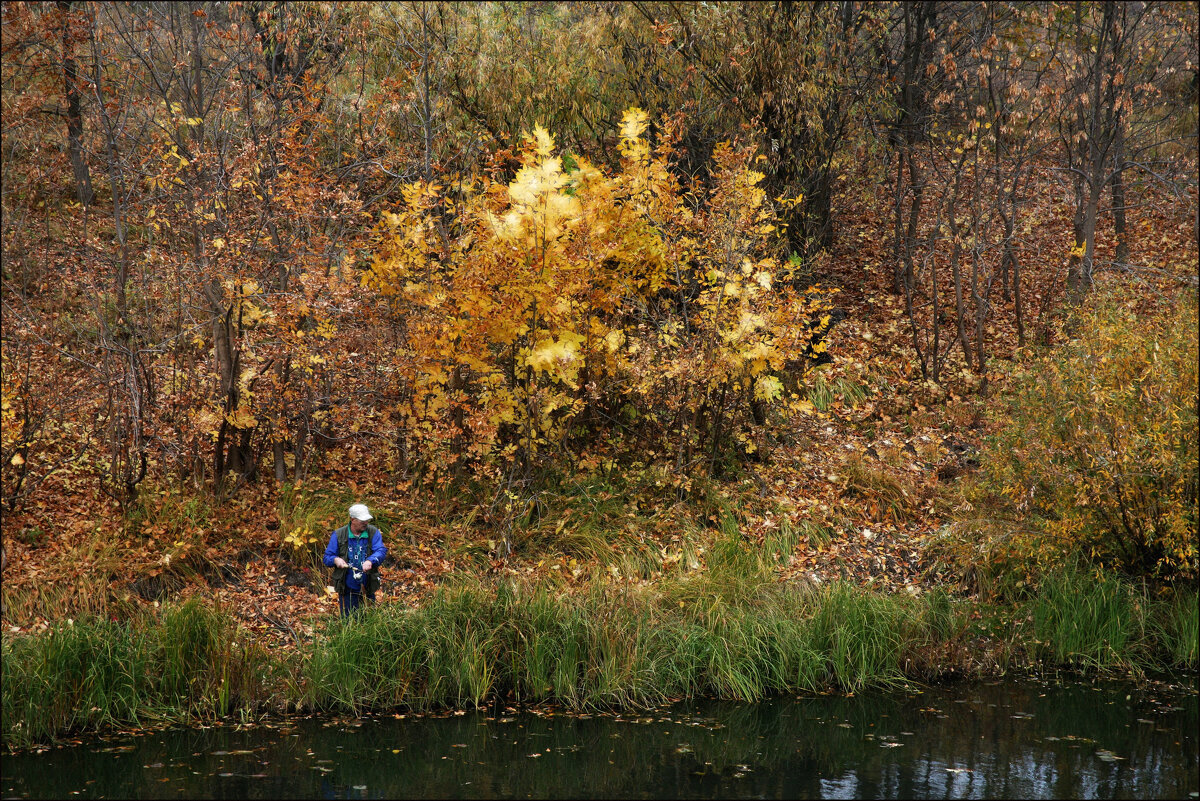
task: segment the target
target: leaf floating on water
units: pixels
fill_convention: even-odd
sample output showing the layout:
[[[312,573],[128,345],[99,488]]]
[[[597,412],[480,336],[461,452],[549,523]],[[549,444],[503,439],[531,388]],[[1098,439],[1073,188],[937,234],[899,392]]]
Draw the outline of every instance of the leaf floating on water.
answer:
[[[902,747],[905,743],[897,742],[882,742],[880,747],[887,748]]]
[[[838,726],[844,728],[848,728],[846,729],[852,728],[852,725],[848,723],[839,723]]]
[[[537,758],[543,755],[540,753],[532,753],[527,755],[530,758]]]
[[[224,772],[216,774],[221,777],[232,777],[234,774],[231,772]]]
[[[1113,762],[1124,759],[1124,757],[1119,756],[1112,752],[1105,749],[1098,749],[1096,752],[1096,756],[1103,761],[1108,762]]]
[[[326,767],[322,765],[314,765],[310,768],[316,770],[326,773],[332,772],[333,768]]]

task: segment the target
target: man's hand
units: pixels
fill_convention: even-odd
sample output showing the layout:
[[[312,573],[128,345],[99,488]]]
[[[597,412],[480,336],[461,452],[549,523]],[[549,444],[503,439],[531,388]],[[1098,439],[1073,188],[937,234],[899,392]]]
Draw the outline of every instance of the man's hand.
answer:
[[[341,568],[345,568],[349,567],[349,563],[340,557],[335,557],[334,563],[335,567]]]
[[[362,565],[363,572],[371,570],[372,566],[372,562],[369,560],[365,560]]]

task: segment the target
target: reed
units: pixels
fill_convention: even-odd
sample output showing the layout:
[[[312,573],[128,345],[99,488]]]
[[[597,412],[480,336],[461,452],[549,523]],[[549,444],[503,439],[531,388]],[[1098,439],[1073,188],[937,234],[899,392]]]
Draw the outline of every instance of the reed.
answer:
[[[192,601],[164,609],[160,615],[138,617],[119,622],[95,618],[68,621],[43,634],[3,638],[3,728],[5,744],[16,747],[52,740],[61,734],[166,721],[178,722],[223,716],[238,707],[255,707],[272,700],[277,673],[260,647],[248,643],[222,611]]]
[[[1033,651],[1040,658],[1056,663],[1097,670],[1134,667],[1147,646],[1146,627],[1147,604],[1144,592],[1110,574],[1069,568],[1045,576],[1031,603],[1035,638]]]
[[[427,605],[409,610],[392,606],[369,610],[350,621],[333,623],[318,642],[308,668],[311,706],[351,710],[398,706],[418,707],[478,705],[501,698],[526,704],[552,700],[575,709],[648,704],[691,694],[750,701],[783,692],[895,685],[905,680],[899,664],[904,651],[929,638],[929,630],[913,599],[876,596],[840,585],[824,591],[780,587],[762,579],[760,568],[730,548],[710,574],[663,582],[646,589],[601,587],[573,596],[550,585],[507,582],[491,587],[477,581],[441,589]]]
[[[646,708],[677,697],[702,696],[751,701],[772,695],[891,687],[966,668],[976,658],[969,643],[981,635],[1043,667],[1138,673],[1149,667],[1196,667],[1198,598],[1191,588],[1153,599],[1146,589],[1112,576],[1073,571],[1047,577],[1031,600],[1008,608],[982,607],[937,590],[918,597],[874,593],[841,582],[819,587],[774,581],[775,560],[729,534],[713,543],[706,568],[646,584],[607,583],[599,573],[580,591],[547,581],[462,579],[444,586],[420,607],[385,604],[363,610],[348,620],[331,618],[306,652],[278,656],[251,642],[224,611],[193,601],[116,621],[92,618],[62,624],[43,635],[3,635],[3,735],[6,746],[20,748],[67,734],[156,722],[190,723],[266,707],[350,711],[478,707],[495,702],[530,704],[552,701],[573,709]],[[1020,626],[983,628],[976,618],[981,611],[998,621],[1033,619],[1031,633]]]
[[[1200,595],[1194,587],[1177,587],[1165,597],[1152,604],[1150,614],[1150,627],[1156,639],[1164,664],[1169,667],[1182,667],[1195,669],[1200,651]]]

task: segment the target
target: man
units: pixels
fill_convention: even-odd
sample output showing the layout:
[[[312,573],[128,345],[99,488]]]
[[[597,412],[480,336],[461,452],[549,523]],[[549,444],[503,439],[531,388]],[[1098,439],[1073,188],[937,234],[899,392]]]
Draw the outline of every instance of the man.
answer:
[[[387,553],[380,530],[367,522],[374,519],[365,504],[353,504],[348,511],[350,519],[348,525],[333,531],[323,559],[325,566],[334,568],[333,577],[339,600],[340,613],[344,618],[360,607],[365,599],[374,603],[379,586],[379,568]]]

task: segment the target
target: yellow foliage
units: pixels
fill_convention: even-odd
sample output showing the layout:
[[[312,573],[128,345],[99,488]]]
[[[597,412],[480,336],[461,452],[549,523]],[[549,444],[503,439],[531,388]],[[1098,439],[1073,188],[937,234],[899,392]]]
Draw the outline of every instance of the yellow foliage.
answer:
[[[1099,294],[1081,311],[1077,338],[1039,360],[1016,379],[1010,421],[985,452],[980,492],[1002,500],[1008,514],[1022,522],[1016,534],[1006,538],[1006,551],[1013,558],[1048,567],[1078,555],[1118,566],[1132,573],[1195,577],[1200,557],[1197,535],[1198,478],[1197,369],[1197,322],[1195,298],[1179,301],[1170,313],[1155,317],[1137,317],[1117,298]]]
[[[373,261],[363,283],[391,299],[404,337],[402,372],[407,394],[400,414],[410,444],[434,470],[469,462],[480,466],[557,451],[568,438],[584,410],[595,408],[591,421],[610,419],[616,406],[625,406],[640,420],[660,420],[659,429],[702,418],[697,411],[721,397],[719,414],[747,420],[750,401],[778,402],[784,386],[776,374],[799,357],[810,338],[809,318],[829,305],[827,295],[794,291],[789,270],[772,258],[774,213],[759,186],[763,175],[748,168],[754,153],[722,144],[714,154],[713,188],[698,205],[686,196],[669,168],[670,148],[651,149],[644,139],[649,117],[639,109],[628,110],[620,126],[621,168],[611,175],[578,158],[568,173],[549,133],[539,125],[525,140],[521,166],[510,183],[465,188],[451,200],[427,183],[406,186],[403,207],[381,214],[376,230]],[[457,222],[448,228],[437,221],[449,206]],[[705,430],[685,429],[683,439],[705,437]]]

